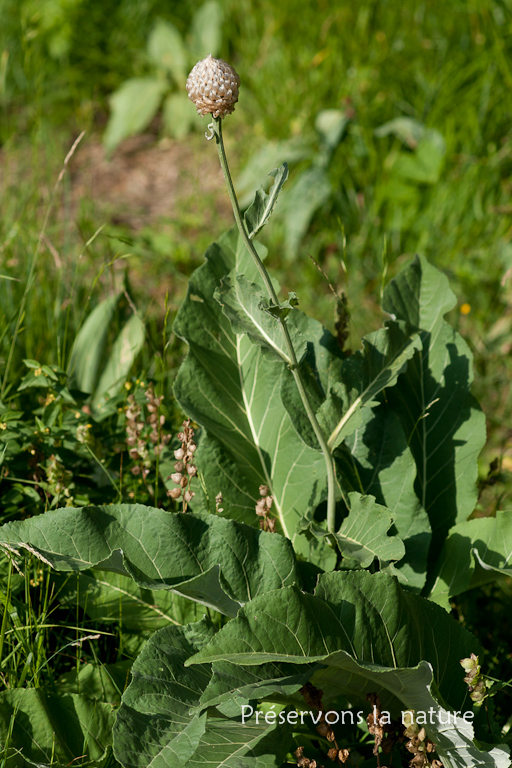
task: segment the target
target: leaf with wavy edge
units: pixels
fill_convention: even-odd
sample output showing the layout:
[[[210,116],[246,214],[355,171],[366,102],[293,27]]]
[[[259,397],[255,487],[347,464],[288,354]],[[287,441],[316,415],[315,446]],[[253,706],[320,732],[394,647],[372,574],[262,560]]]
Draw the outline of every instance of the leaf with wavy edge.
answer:
[[[288,177],[288,166],[286,162],[268,174],[274,178],[274,183],[270,190],[270,194],[267,194],[261,186],[255,194],[254,200],[245,213],[244,218],[248,233],[251,240],[259,232],[268,221],[277,203],[277,199],[282,188]]]
[[[23,757],[20,761],[7,761],[7,765],[24,765],[31,761],[63,768],[81,756],[88,760],[101,760],[110,744],[114,715],[112,706],[80,694],[57,695],[54,690],[41,688],[3,690],[0,694],[0,745],[8,743],[11,748],[21,750]]]
[[[330,450],[334,450],[358,428],[365,424],[371,416],[369,409],[378,404],[377,396],[385,389],[395,385],[400,373],[404,371],[408,361],[422,345],[416,332],[406,333],[404,323],[387,322],[385,327],[365,337],[362,341],[363,349],[346,357],[342,356],[334,338],[327,330],[310,318],[294,313],[297,326],[308,341],[308,351],[300,368],[304,386],[325,435]],[[285,407],[292,416],[297,432],[308,446],[319,448],[318,440],[305,413],[295,385],[289,373],[284,377],[282,394]]]
[[[354,559],[364,568],[368,567],[376,558],[381,566],[392,561],[398,561],[405,555],[405,548],[401,538],[387,534],[394,520],[387,508],[375,503],[375,498],[371,496],[366,496],[356,493],[349,493],[349,515],[345,519],[335,536],[337,544],[343,556]]]
[[[246,605],[233,620],[223,627],[204,650],[186,663],[199,663],[223,660],[249,666],[275,661],[295,664],[316,662],[323,663],[330,654],[345,650],[358,661],[389,667],[410,667],[425,659],[433,664],[436,685],[449,705],[459,709],[469,700],[467,689],[460,673],[459,659],[479,648],[475,638],[455,622],[438,606],[401,588],[396,579],[381,573],[371,574],[366,571],[338,572],[320,575],[314,596],[292,587],[270,592]]]
[[[507,768],[510,764],[509,748],[504,745],[495,746],[488,752],[479,749],[474,742],[474,730],[471,724],[473,712],[465,713],[459,710],[456,716],[439,704],[432,694],[433,682],[433,669],[431,664],[421,661],[416,667],[390,669],[372,664],[357,662],[347,652],[341,651],[325,660],[327,668],[313,676],[311,683],[323,690],[330,686],[332,695],[333,686],[339,683],[337,692],[355,697],[361,696],[361,690],[377,692],[383,702],[390,693],[399,708],[390,709],[392,715],[400,717],[400,713],[414,710],[417,716],[421,713],[426,715],[425,729],[429,738],[435,743],[437,754],[445,768],[468,768],[484,766],[488,768]]]
[[[386,327],[364,337],[362,352],[356,352],[343,362],[341,372],[341,380],[333,385],[326,401],[321,407],[319,413],[321,424],[329,433],[328,444],[332,451],[362,423],[364,408],[376,405],[375,397],[384,389],[394,387],[400,374],[404,371],[408,362],[421,346],[420,338],[415,334],[410,335],[405,332],[402,324],[395,322],[387,322]]]
[[[498,511],[495,518],[480,518],[458,524],[451,529],[443,547],[438,563],[439,572],[429,597],[432,600],[441,604],[449,610],[448,598],[460,594],[468,589],[496,580],[500,574],[512,576],[512,511]]]
[[[113,732],[115,756],[122,764],[142,768],[182,768],[195,751],[206,728],[206,716],[190,717],[189,711],[208,684],[211,674],[209,665],[201,665],[190,671],[183,671],[183,663],[191,655],[203,647],[215,634],[215,629],[208,620],[181,627],[167,627],[154,633],[135,661],[132,670],[132,681],[123,695]]]
[[[212,677],[209,663],[184,670],[184,662],[213,636],[215,630],[208,620],[182,627],[167,627],[157,632],[151,637],[133,666],[133,678],[123,697],[114,728],[114,752],[117,759],[124,765],[134,768],[201,768],[206,764],[226,768],[268,768],[281,764],[283,753],[283,731],[266,725],[243,724],[239,721],[224,719],[212,712],[205,714],[194,714],[194,709]]]
[[[393,518],[396,532],[405,544],[405,556],[395,565],[409,588],[418,591],[425,585],[428,553],[431,537],[430,523],[426,512],[422,509],[414,489],[416,474],[416,464],[407,443],[400,420],[395,413],[384,402],[372,410],[368,409],[365,421],[345,442],[336,452],[336,461],[345,492],[356,491],[376,497],[377,502],[388,508]]]
[[[368,568],[376,558],[381,569],[391,562],[400,560],[405,555],[405,547],[403,542],[399,537],[387,534],[394,522],[389,510],[384,506],[377,504],[373,496],[363,495],[352,491],[348,494],[349,506],[349,514],[344,520],[339,530],[333,534],[339,550],[343,557],[353,560],[362,568]],[[316,523],[311,523],[308,529],[316,536],[326,537],[330,535]]]
[[[272,681],[267,674],[262,682],[262,694],[270,695],[273,683],[277,689],[289,680],[290,669],[300,665],[321,665],[321,669],[311,667],[311,683],[322,689],[324,704],[331,707],[344,698],[354,702],[366,702],[366,694],[372,690],[379,694],[383,707],[396,716],[402,711],[410,709],[427,713],[426,731],[437,747],[444,765],[457,768],[482,765],[497,768],[509,766],[507,749],[501,745],[486,753],[475,746],[472,726],[462,718],[470,703],[458,660],[467,653],[478,652],[478,645],[473,637],[439,607],[415,595],[402,591],[394,578],[362,571],[349,573],[338,572],[321,575],[314,597],[292,588],[283,589],[253,601],[240,611],[239,616],[221,629],[203,650],[187,661],[186,665],[199,663],[227,664],[217,701],[229,696],[229,667],[243,665],[241,675],[231,672],[232,684],[245,694],[258,694],[256,685],[250,681],[245,670],[273,663],[275,677]],[[459,713],[458,721],[447,724],[449,707]]]
[[[8,523],[0,527],[0,544],[10,549],[26,548],[51,564],[56,570],[77,571],[93,568],[105,569],[131,576],[139,586],[149,589],[169,589],[230,616],[235,616],[240,606],[260,593],[299,581],[295,558],[290,542],[282,537],[256,530],[242,524],[211,515],[172,514],[166,511],[140,505],[110,505],[60,509],[20,522]]]
[[[457,302],[449,286],[447,278],[421,257],[416,257],[413,263],[390,282],[384,293],[383,308],[406,322],[411,329],[421,329],[422,350],[410,361],[406,370],[388,394],[388,403],[401,420],[406,438],[414,456],[417,468],[416,490],[421,506],[428,514],[432,529],[431,557],[435,560],[450,527],[467,519],[473,510],[477,500],[476,480],[478,471],[477,462],[478,455],[485,442],[485,418],[470,391],[472,380],[472,355],[467,345],[455,330],[444,321],[444,316]]]
[[[266,298],[257,285],[246,279],[244,275],[233,273],[223,278],[221,285],[215,292],[214,297],[221,304],[224,313],[230,320],[232,329],[235,334],[246,334],[254,344],[259,345],[269,356],[289,365],[293,363],[289,350],[285,342],[282,326],[278,319],[264,309]],[[306,352],[306,341],[290,321],[290,316],[288,322],[288,329],[297,359],[299,363]]]

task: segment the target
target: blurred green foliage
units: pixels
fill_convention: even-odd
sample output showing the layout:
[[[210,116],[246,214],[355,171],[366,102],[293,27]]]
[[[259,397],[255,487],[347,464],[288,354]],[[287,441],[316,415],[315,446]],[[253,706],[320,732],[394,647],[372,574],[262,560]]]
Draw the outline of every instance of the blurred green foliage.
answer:
[[[207,0],[194,15],[189,32],[186,37],[182,36],[176,26],[160,18],[155,22],[148,39],[146,49],[148,64],[148,76],[128,79],[110,97],[110,116],[104,135],[104,145],[108,156],[126,138],[142,132],[162,109],[163,128],[166,134],[176,139],[184,139],[194,125],[196,112],[183,87],[187,74],[198,60],[208,55],[217,56],[222,36],[222,15],[220,5],[214,0]]]
[[[42,109],[51,120],[60,121],[82,111],[89,101],[102,101],[131,74],[142,57],[147,37],[156,17],[171,18],[182,24],[189,19],[189,4],[159,0],[107,0],[101,3],[90,0],[0,0],[0,13],[2,24],[0,35],[0,49],[8,54],[2,97],[3,103],[18,111],[22,107],[28,110],[28,117],[36,119]]]

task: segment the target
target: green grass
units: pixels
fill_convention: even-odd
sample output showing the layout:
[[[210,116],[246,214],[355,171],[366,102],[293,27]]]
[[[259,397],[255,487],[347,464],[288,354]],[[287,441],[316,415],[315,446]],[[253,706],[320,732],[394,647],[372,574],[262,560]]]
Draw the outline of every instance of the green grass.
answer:
[[[512,485],[512,363],[512,227],[510,222],[512,183],[512,3],[508,0],[444,3],[439,0],[401,6],[369,0],[334,7],[326,0],[297,3],[247,0],[222,0],[225,19],[222,55],[242,76],[241,101],[223,126],[234,179],[254,155],[270,142],[287,142],[280,163],[301,139],[320,151],[314,118],[322,109],[344,109],[352,118],[327,170],[333,193],[317,212],[295,254],[286,254],[286,225],[279,213],[263,233],[271,264],[284,289],[297,291],[302,307],[333,327],[336,306],[326,280],[309,257],[314,257],[338,292],[346,292],[351,319],[348,346],[356,346],[361,335],[381,324],[379,305],[382,286],[415,251],[448,273],[459,303],[452,318],[476,356],[475,392],[488,418],[489,442],[481,461],[482,490],[478,514],[490,514],[510,504]],[[203,250],[230,224],[224,192],[179,196],[175,214],[138,228],[118,221],[94,196],[73,207],[69,170],[57,184],[66,155],[80,131],[87,129],[84,144],[103,131],[110,92],[129,77],[145,73],[144,46],[154,20],[161,15],[185,32],[199,3],[166,3],[155,0],[101,3],[85,0],[72,3],[0,0],[0,17],[8,19],[0,34],[0,93],[0,408],[0,423],[5,412],[15,412],[19,435],[6,443],[0,430],[0,488],[2,521],[21,515],[38,514],[65,501],[47,477],[50,457],[60,452],[62,467],[72,473],[74,500],[152,502],[151,493],[126,464],[126,413],[128,393],[135,391],[144,406],[144,386],[151,380],[164,399],[165,429],[174,435],[182,419],[172,399],[172,382],[185,350],[170,331],[173,316],[184,295],[188,276],[201,261]],[[108,624],[87,614],[77,585],[59,584],[30,557],[21,575],[2,565],[1,680],[6,688],[63,684],[59,677],[100,661],[87,646],[67,647],[80,630],[103,633],[101,663],[115,665],[134,658],[145,635],[125,626],[122,617]],[[120,388],[106,419],[82,411],[83,402],[47,401],[48,395],[59,395],[54,386],[19,388],[30,372],[23,359],[67,370],[74,341],[88,314],[116,290],[125,292],[109,328],[104,358],[135,307],[145,326],[146,341]],[[441,136],[445,149],[427,181],[403,170],[417,157],[417,148],[393,135],[378,136],[380,126],[405,116]],[[193,144],[197,167],[216,150],[196,134],[183,142]],[[309,166],[310,160],[291,161],[290,188]],[[77,437],[76,426],[92,423],[90,451]],[[152,455],[151,482],[154,489],[167,475]],[[497,601],[504,613],[510,608],[509,585]],[[159,607],[181,622],[180,604]],[[126,600],[130,611],[142,597],[138,595]],[[124,666],[110,692],[120,690]],[[159,140],[158,124],[150,127],[155,141]],[[493,656],[495,676],[504,674]],[[463,609],[473,617],[476,602]],[[262,181],[273,166],[260,168]],[[499,462],[487,480],[489,463]]]

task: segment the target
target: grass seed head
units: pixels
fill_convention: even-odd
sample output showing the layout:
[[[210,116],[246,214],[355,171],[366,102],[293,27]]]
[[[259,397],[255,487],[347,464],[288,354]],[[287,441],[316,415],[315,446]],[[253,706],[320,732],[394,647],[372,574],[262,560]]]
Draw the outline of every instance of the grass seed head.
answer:
[[[216,118],[225,116],[232,113],[238,100],[240,79],[234,68],[221,59],[216,59],[210,55],[197,63],[188,76],[186,86],[189,98],[195,105],[199,114],[203,117],[210,113]]]

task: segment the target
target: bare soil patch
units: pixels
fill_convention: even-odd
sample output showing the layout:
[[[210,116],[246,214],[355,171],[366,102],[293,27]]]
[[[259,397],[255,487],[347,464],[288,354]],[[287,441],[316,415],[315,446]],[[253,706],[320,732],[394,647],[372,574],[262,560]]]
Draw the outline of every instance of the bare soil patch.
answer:
[[[224,184],[216,152],[209,152],[202,137],[192,136],[182,143],[166,139],[155,142],[155,136],[144,134],[127,140],[118,148],[111,158],[107,159],[99,138],[86,138],[70,163],[73,207],[82,199],[92,199],[100,217],[136,230],[143,226],[150,225],[162,217],[175,218],[184,202],[192,203],[211,193],[220,192],[215,203],[217,213],[228,218],[230,214],[229,200],[224,192]]]

